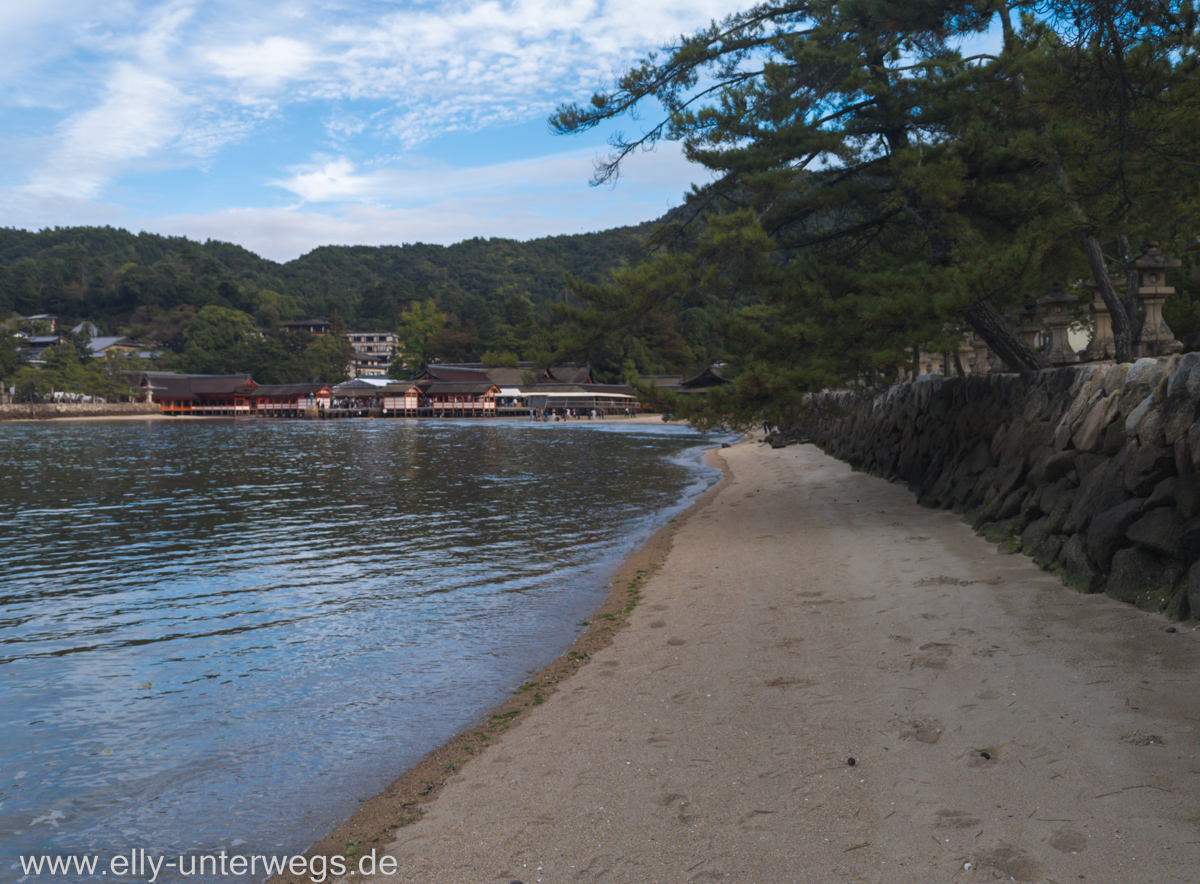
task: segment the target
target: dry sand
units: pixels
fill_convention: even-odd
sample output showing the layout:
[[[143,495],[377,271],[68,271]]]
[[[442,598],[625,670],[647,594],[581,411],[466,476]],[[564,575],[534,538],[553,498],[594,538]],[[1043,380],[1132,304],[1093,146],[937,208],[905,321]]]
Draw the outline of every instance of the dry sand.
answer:
[[[1104,598],[1079,596],[1020,556],[1003,556],[950,513],[919,509],[906,489],[854,472],[808,445],[774,451],[750,441],[721,452],[733,474],[677,531],[664,567],[647,581],[629,627],[445,784],[420,820],[397,831],[390,848],[401,871],[370,881],[482,882],[858,882],[1027,881],[1156,882],[1200,880],[1200,764],[1196,726],[1200,713],[1200,634]]]

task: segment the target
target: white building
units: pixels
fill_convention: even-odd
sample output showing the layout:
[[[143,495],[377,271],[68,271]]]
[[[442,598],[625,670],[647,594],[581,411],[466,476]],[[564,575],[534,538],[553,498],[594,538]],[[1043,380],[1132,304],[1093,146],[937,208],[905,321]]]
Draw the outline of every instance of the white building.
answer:
[[[350,368],[350,378],[387,378],[389,367],[398,349],[398,336],[392,332],[373,330],[371,331],[351,331],[346,333],[346,337],[355,351]]]

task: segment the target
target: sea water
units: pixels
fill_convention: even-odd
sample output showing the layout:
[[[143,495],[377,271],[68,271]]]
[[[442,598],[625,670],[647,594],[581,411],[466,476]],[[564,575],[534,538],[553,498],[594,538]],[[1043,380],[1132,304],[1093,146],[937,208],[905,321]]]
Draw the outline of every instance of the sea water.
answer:
[[[0,424],[0,882],[22,879],[21,855],[99,855],[147,855],[300,853],[411,764],[474,720],[567,647],[606,592],[606,580],[624,556],[719,475],[700,459],[719,440],[676,426],[611,422],[210,421]],[[146,880],[149,874],[110,874],[94,880]],[[163,869],[157,881],[183,880]]]

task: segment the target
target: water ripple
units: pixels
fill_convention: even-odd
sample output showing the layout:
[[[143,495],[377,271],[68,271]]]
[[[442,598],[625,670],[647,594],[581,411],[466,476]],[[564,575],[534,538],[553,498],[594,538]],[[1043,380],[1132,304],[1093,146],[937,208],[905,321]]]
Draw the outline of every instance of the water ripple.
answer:
[[[0,592],[0,839],[0,881],[16,880],[11,863],[17,853],[150,849],[167,854],[234,846],[252,852],[299,851],[410,763],[455,732],[568,644],[579,620],[599,602],[605,574],[681,500],[715,478],[697,462],[705,440],[681,428],[599,424],[232,421],[199,423],[0,424],[0,541],[6,554]]]

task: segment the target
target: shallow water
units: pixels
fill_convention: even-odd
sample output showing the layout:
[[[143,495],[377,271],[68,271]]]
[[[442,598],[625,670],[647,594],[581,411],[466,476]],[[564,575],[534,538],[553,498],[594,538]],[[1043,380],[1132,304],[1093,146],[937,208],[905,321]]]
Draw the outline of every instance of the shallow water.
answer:
[[[464,726],[566,647],[603,596],[605,579],[630,550],[717,475],[698,460],[716,440],[681,428],[658,425],[366,421],[310,422],[0,424],[0,881],[19,880],[18,854],[111,853],[141,848],[166,857],[191,852],[298,853],[419,757]]]

